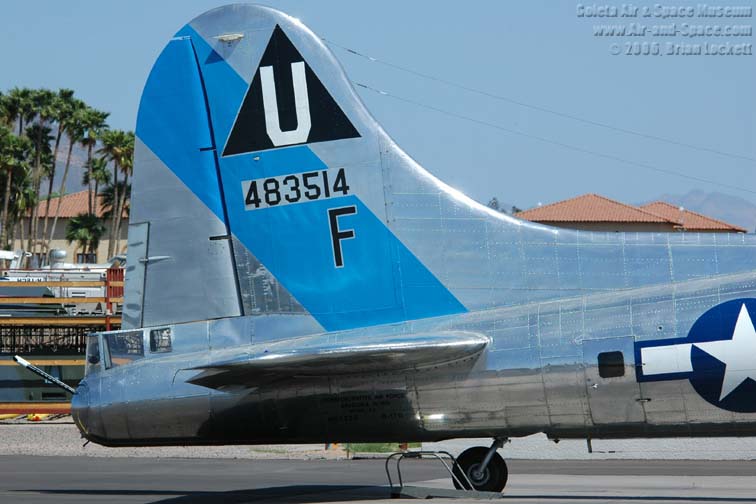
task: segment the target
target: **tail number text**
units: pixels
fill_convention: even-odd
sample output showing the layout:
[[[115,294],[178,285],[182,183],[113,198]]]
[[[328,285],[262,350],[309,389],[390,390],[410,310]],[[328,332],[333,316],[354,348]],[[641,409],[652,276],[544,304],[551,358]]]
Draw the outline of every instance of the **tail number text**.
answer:
[[[300,173],[241,182],[244,198],[245,210],[252,210],[305,202],[344,196],[348,195],[350,188],[347,182],[346,175],[344,168],[340,168],[334,176],[333,171],[326,170]]]
[[[334,264],[336,268],[342,268],[344,265],[344,259],[342,247],[342,241],[355,238],[356,234],[354,229],[345,229],[340,226],[338,217],[342,217],[357,214],[357,209],[355,205],[337,208],[332,208],[328,210],[328,216],[331,235]]]

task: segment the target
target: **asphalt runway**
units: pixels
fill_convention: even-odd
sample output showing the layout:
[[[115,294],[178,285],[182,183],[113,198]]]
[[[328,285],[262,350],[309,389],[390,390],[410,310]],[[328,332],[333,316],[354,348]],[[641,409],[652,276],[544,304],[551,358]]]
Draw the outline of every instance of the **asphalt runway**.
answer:
[[[4,456],[0,458],[0,502],[27,503],[234,503],[302,503],[380,501],[389,499],[382,460],[312,460],[164,459],[125,458]],[[511,480],[501,501],[508,503],[658,503],[725,503],[756,502],[756,461],[542,461],[511,460],[509,464]],[[443,469],[429,462],[407,461],[403,467],[407,480],[417,485],[451,488]]]

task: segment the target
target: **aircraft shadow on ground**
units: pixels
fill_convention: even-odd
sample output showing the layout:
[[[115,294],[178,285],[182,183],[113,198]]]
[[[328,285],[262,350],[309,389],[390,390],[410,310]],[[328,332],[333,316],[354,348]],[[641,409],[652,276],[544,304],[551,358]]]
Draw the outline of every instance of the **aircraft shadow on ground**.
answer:
[[[42,489],[24,490],[18,491],[63,495],[100,496],[104,497],[121,495],[155,497],[155,500],[146,500],[145,502],[165,504],[188,504],[223,503],[238,504],[264,502],[307,504],[309,503],[351,501],[358,500],[379,500],[391,498],[387,487],[375,486],[343,485],[294,485],[286,486],[213,492],[195,491],[188,492],[177,490],[136,490],[132,489],[112,490],[81,489],[49,490]]]
[[[389,490],[383,486],[336,485],[295,485],[252,489],[210,492],[197,491],[187,492],[175,490],[135,490],[131,489],[111,490],[78,489],[54,490],[35,489],[21,491],[26,492],[32,491],[48,494],[94,496],[138,496],[153,497],[157,499],[145,501],[155,504],[200,504],[220,502],[234,504],[269,502],[301,504],[328,502],[339,502],[390,499]],[[501,496],[503,500],[546,502],[615,501],[652,502],[723,502],[727,503],[754,502],[752,497],[728,497],[645,495],[575,495],[544,494],[534,495],[507,495],[506,493]]]

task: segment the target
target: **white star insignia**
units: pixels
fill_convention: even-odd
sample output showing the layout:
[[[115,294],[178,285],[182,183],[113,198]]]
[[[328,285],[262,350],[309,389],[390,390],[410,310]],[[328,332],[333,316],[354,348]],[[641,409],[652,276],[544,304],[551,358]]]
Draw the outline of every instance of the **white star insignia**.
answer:
[[[725,372],[721,388],[720,401],[730,394],[745,381],[749,378],[756,381],[756,331],[746,306],[743,304],[739,313],[732,339],[699,343],[695,343],[694,345],[726,365]]]

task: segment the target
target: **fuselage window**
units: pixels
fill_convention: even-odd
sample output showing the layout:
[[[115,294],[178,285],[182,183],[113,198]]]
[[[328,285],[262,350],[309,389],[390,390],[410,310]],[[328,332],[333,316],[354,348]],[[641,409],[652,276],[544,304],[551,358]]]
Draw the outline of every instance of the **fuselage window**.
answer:
[[[101,367],[100,362],[100,356],[99,335],[95,334],[91,334],[87,336],[86,351],[86,361],[85,374],[88,375],[99,371]]]
[[[625,366],[623,353],[619,351],[614,351],[612,352],[606,352],[598,354],[598,358],[599,376],[603,378],[621,377],[625,375]]]
[[[172,351],[171,330],[170,328],[162,328],[160,329],[154,329],[150,331],[150,351],[154,353],[163,353]]]
[[[105,334],[103,336],[105,347],[105,367],[109,368],[122,365],[127,364],[144,357],[144,348],[143,333],[140,329],[139,331],[133,331]]]

